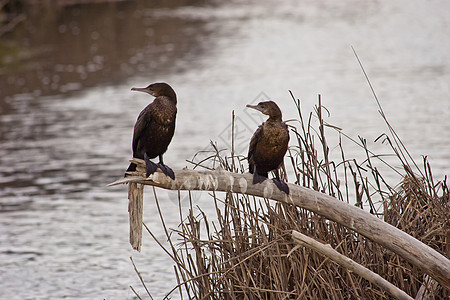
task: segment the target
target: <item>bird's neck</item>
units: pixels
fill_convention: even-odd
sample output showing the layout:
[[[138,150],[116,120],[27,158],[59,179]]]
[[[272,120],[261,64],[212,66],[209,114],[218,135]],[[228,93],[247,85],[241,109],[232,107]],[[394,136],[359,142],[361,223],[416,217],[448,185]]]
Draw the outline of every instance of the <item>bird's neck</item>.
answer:
[[[281,114],[277,114],[275,115],[270,115],[268,121],[273,122],[280,122],[280,123],[282,122],[282,118]]]
[[[172,105],[176,105],[177,103],[177,101],[176,96],[171,96],[163,95],[165,96],[160,96],[155,98],[154,102],[157,103],[167,103],[167,104],[171,103]]]
[[[168,90],[167,92],[166,90],[166,94],[165,96],[170,99],[170,100],[176,104],[177,102],[177,98],[176,93],[172,90]]]

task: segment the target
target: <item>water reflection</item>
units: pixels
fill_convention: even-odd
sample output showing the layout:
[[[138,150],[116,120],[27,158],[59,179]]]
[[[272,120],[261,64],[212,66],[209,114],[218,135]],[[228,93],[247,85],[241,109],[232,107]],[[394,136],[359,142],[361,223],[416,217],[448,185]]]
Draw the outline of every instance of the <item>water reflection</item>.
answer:
[[[163,74],[181,72],[187,67],[186,61],[192,61],[208,49],[208,37],[211,33],[203,20],[184,18],[166,13],[171,9],[185,5],[194,5],[197,1],[152,2],[151,7],[147,1],[125,1],[118,2],[63,6],[50,9],[44,6],[30,6],[27,11],[27,19],[2,39],[2,44],[15,50],[1,57],[0,82],[0,103],[1,119],[0,140],[2,144],[0,150],[2,165],[8,165],[12,153],[21,160],[14,162],[14,168],[4,169],[0,183],[5,197],[16,197],[19,190],[32,197],[38,194],[48,194],[69,189],[67,192],[85,189],[80,183],[95,175],[95,170],[90,170],[89,165],[108,165],[110,157],[105,157],[99,149],[102,143],[95,143],[106,135],[113,124],[120,125],[119,111],[111,112],[98,97],[102,97],[101,93],[94,98],[75,102],[72,108],[68,102],[62,103],[59,95],[68,95],[86,88],[103,84],[119,84],[131,76],[141,76],[155,77]],[[71,175],[67,176],[67,169],[61,169],[61,162],[65,163],[66,168],[70,167]],[[104,123],[95,122],[100,117]],[[96,184],[95,177],[89,184]]]
[[[207,41],[211,31],[204,25],[205,21],[197,19],[188,19],[167,13],[159,14],[182,5],[195,5],[197,1],[180,1],[158,2],[152,1],[151,5],[146,1],[122,1],[118,2],[65,6],[48,8],[44,6],[32,6],[27,9],[27,19],[13,31],[2,38],[2,47],[10,50],[1,57],[0,80],[0,94],[2,101],[9,96],[19,94],[50,95],[64,93],[103,83],[120,83],[123,79],[133,75],[167,72],[182,72],[186,67],[182,60],[191,60],[210,48]]]
[[[127,257],[134,255],[148,279],[154,277],[145,269],[160,270],[158,278],[150,280],[162,286],[173,280],[167,271],[167,260],[158,249],[147,248],[141,256],[131,252],[128,242],[126,192],[106,189],[105,185],[119,176],[126,168],[131,150],[132,126],[140,109],[152,99],[132,96],[128,79],[140,76],[156,81],[168,74],[182,73],[195,67],[195,61],[213,48],[212,29],[206,26],[206,20],[171,14],[171,10],[185,6],[194,7],[203,1],[120,1],[55,7],[33,6],[27,8],[26,19],[11,32],[3,36],[0,43],[0,206],[2,234],[0,240],[0,296],[10,299],[28,297],[45,299],[51,296],[77,299],[101,297],[126,298],[131,293],[128,287],[131,283],[140,289]],[[154,228],[156,220],[148,219],[146,223]]]

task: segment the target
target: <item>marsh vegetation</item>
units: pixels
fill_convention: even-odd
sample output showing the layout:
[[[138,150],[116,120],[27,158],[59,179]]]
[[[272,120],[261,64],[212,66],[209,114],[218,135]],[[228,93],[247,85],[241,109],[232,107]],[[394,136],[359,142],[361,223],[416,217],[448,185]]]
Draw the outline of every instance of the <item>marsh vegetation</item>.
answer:
[[[449,287],[442,287],[433,279],[403,257],[343,225],[325,218],[321,214],[289,204],[270,201],[264,198],[229,192],[223,194],[212,192],[210,198],[216,209],[214,216],[209,215],[192,201],[187,213],[182,209],[181,200],[179,213],[180,223],[178,228],[170,229],[165,226],[164,215],[159,209],[162,228],[166,234],[167,241],[158,240],[154,232],[159,229],[145,227],[148,232],[173,260],[175,275],[179,284],[166,295],[177,292],[189,299],[387,299],[391,296],[377,286],[311,249],[297,247],[292,237],[292,231],[297,231],[331,246],[335,250],[379,275],[411,296],[426,299],[446,299],[449,295]],[[290,144],[289,157],[285,158],[286,168],[295,170],[294,183],[334,197],[339,200],[358,207],[409,234],[447,257],[449,253],[448,239],[450,232],[449,190],[446,178],[437,181],[433,176],[430,166],[425,156],[420,166],[413,160],[385,116],[380,105],[380,111],[390,131],[377,139],[388,144],[393,152],[389,156],[396,159],[400,169],[386,162],[386,156],[373,153],[363,138],[356,142],[366,157],[361,161],[346,156],[341,143],[336,146],[340,148],[341,160],[337,161],[330,158],[330,148],[326,137],[336,133],[340,140],[349,138],[338,128],[323,121],[327,111],[319,101],[313,112],[304,117],[299,101],[292,96],[298,109],[298,126],[290,127],[294,138]],[[193,167],[211,169],[219,167],[232,172],[243,173],[246,169],[246,158],[241,156],[227,155],[212,142],[210,155],[197,162]],[[403,181],[392,184],[383,178],[380,164],[399,173],[403,176]],[[312,119],[318,120],[318,128],[312,126]],[[157,194],[154,190],[155,199],[158,204]]]

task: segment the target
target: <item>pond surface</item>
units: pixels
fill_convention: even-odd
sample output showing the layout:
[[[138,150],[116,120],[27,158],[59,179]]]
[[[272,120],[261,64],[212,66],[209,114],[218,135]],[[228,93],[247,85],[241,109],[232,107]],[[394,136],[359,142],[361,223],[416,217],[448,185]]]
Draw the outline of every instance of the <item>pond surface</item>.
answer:
[[[381,118],[375,101],[351,48],[357,51],[387,116],[413,157],[421,164],[421,155],[428,155],[437,180],[450,174],[450,24],[448,1],[342,1],[337,3],[326,1],[233,1],[224,5],[182,0],[169,2],[128,1],[79,5],[51,8],[34,6],[14,31],[1,37],[0,88],[0,299],[135,299],[129,285],[145,295],[129,259],[131,255],[155,299],[161,299],[176,283],[171,262],[148,234],[144,234],[142,253],[133,252],[128,242],[128,219],[126,186],[107,188],[106,184],[121,177],[131,156],[132,129],[138,114],[152,99],[145,95],[129,91],[132,86],[142,87],[159,80],[171,83],[179,98],[176,135],[165,156],[165,162],[173,168],[192,167],[186,160],[208,147],[210,140],[217,141],[220,148],[229,148],[231,111],[236,111],[236,152],[245,155],[250,135],[262,119],[246,110],[244,105],[268,98],[274,99],[282,109],[285,119],[297,118],[295,107],[288,90],[301,100],[305,113],[312,111],[319,93],[331,116],[326,119],[355,139],[360,135],[367,138],[376,153],[388,152],[387,146],[372,141],[387,129]],[[178,223],[176,193],[156,190],[168,225],[174,229]],[[163,241],[164,237],[156,211],[152,189],[146,187],[144,221]],[[197,194],[194,201],[205,210],[213,210],[210,198]],[[362,150],[350,142],[346,150],[347,157],[357,156]],[[388,176],[396,184],[400,178]]]

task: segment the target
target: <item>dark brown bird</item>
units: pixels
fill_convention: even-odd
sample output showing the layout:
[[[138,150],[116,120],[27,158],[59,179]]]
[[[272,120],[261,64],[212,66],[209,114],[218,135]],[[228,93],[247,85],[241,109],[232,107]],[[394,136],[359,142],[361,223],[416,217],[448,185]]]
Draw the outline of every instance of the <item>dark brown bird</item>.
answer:
[[[166,151],[171,141],[174,134],[177,109],[177,98],[173,89],[166,83],[154,83],[144,88],[133,88],[130,90],[144,92],[156,97],[153,102],[143,109],[139,115],[135,124],[132,145],[133,153],[133,157],[137,158],[144,159],[146,163],[146,173],[147,177],[155,172],[159,167],[164,174],[175,180],[174,171],[163,163],[163,155]],[[127,172],[131,172],[136,170],[136,165],[132,162],[128,167]],[[156,164],[149,160],[159,156],[159,163]]]
[[[288,126],[282,120],[282,115],[281,111],[275,102],[271,101],[259,102],[258,105],[247,105],[247,107],[255,109],[270,117],[255,131],[250,142],[248,156],[249,168],[249,172],[253,174],[253,184],[260,183],[264,181],[268,176],[268,172],[274,171],[276,177],[273,181],[279,189],[289,195],[289,187],[284,181],[280,180],[278,169],[282,163],[286,152],[288,148],[289,136]]]

